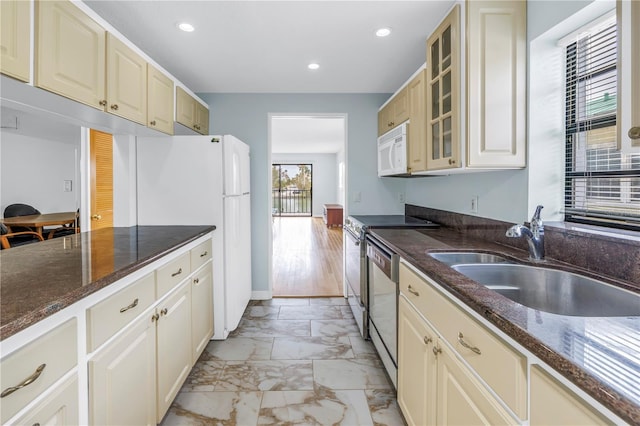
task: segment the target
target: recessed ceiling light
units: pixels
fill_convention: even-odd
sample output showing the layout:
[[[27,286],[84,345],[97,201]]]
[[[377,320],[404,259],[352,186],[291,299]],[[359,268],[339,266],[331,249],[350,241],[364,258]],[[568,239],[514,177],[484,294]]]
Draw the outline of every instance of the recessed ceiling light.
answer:
[[[310,63],[308,66],[308,68],[312,70],[316,70],[320,68],[319,64],[315,63]]]
[[[391,34],[391,30],[392,29],[384,27],[386,28],[381,28],[376,31],[376,36],[381,37],[385,37]]]
[[[183,31],[188,32],[192,32],[195,30],[194,26],[188,23],[180,23],[179,25],[178,23],[178,28]]]

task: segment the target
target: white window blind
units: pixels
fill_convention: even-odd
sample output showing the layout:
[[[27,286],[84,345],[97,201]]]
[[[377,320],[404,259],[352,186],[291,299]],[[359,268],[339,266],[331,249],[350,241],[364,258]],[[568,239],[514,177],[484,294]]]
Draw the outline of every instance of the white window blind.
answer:
[[[640,229],[640,153],[625,154],[617,150],[616,131],[617,99],[617,49],[615,17],[594,28],[584,32],[566,47],[566,119],[565,221],[594,223],[607,226]]]

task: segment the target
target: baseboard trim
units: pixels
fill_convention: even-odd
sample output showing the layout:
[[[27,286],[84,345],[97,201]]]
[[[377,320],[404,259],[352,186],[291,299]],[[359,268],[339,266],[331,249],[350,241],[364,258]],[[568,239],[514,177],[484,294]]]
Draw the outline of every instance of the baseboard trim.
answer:
[[[272,292],[269,290],[265,291],[252,291],[251,300],[267,300],[272,299]]]

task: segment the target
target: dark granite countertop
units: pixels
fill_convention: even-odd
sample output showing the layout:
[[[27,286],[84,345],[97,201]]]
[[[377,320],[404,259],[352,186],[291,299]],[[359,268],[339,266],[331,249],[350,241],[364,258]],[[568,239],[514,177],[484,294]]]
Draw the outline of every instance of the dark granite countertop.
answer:
[[[528,308],[510,300],[488,289],[429,256],[428,251],[469,250],[484,252],[497,252],[521,263],[530,264],[527,252],[499,244],[472,238],[446,228],[425,231],[390,229],[373,230],[372,233],[414,266],[439,283],[442,287],[513,339],[630,424],[640,424],[640,317],[583,317],[558,315]],[[545,267],[570,270],[639,292],[638,284],[615,280],[548,259],[545,263]]]
[[[0,251],[0,340],[7,338],[56,312],[105,287],[190,242],[214,230],[216,226],[136,226],[101,229]]]

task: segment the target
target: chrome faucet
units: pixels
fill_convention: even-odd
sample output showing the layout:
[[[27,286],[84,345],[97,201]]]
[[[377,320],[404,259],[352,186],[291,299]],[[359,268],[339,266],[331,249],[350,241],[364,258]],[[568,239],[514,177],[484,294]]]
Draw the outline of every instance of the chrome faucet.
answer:
[[[527,226],[517,224],[510,227],[506,232],[506,237],[515,238],[524,236],[528,244],[529,250],[529,259],[535,261],[540,261],[544,260],[544,227],[540,216],[543,205],[538,205],[530,222],[530,228],[525,227]]]

